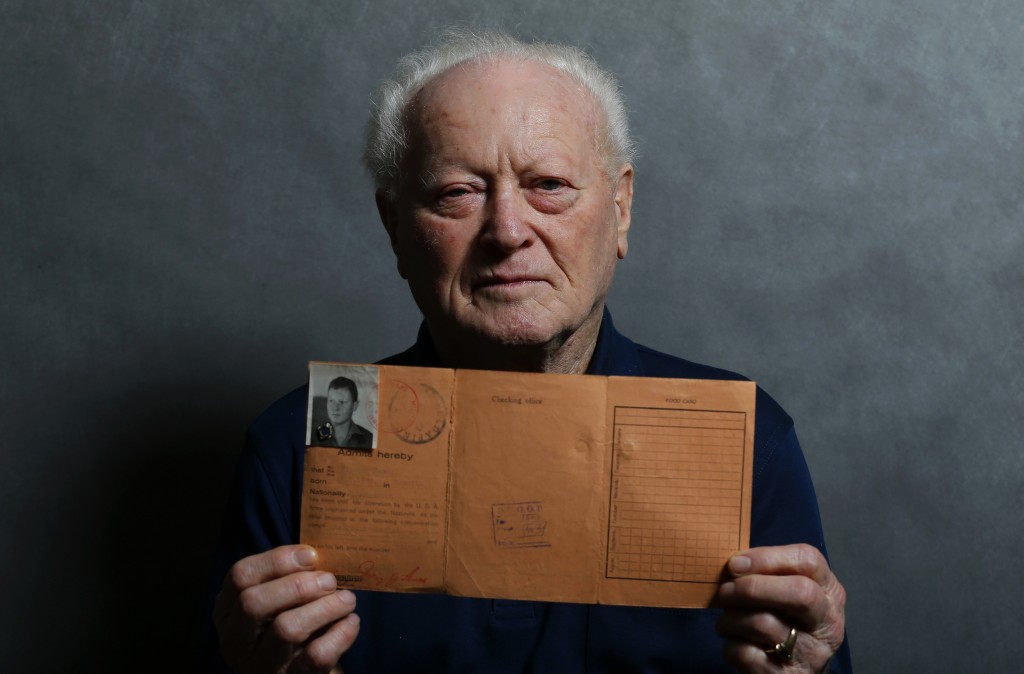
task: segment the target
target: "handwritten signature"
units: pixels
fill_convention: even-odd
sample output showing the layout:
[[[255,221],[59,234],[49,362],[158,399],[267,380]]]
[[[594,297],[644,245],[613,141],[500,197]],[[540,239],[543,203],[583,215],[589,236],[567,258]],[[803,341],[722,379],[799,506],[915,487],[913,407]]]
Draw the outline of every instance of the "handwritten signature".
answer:
[[[364,580],[370,583],[375,587],[390,588],[399,583],[427,584],[427,578],[421,575],[417,575],[421,568],[417,566],[407,573],[403,575],[393,572],[387,575],[381,575],[375,571],[375,561],[369,560],[362,563],[359,567],[359,571],[362,575]]]

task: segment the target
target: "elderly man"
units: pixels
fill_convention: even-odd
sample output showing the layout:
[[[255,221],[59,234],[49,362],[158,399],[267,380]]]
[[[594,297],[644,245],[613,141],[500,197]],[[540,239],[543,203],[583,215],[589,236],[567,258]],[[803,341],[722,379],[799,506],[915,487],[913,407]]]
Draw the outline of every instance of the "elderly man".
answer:
[[[404,59],[395,82],[385,84],[371,128],[366,157],[377,184],[377,205],[398,264],[425,319],[414,347],[381,362],[392,364],[593,374],[735,379],[738,375],[664,355],[633,343],[616,331],[604,306],[616,264],[627,252],[634,173],[624,111],[614,81],[579,50],[549,45],[527,45],[503,36],[455,36],[440,46]],[[214,617],[223,660],[237,672],[330,671],[337,666],[349,673],[425,671],[540,672],[718,671],[791,672],[851,671],[844,641],[844,590],[827,565],[814,493],[790,418],[763,390],[757,396],[751,549],[734,555],[717,596],[718,610],[684,610],[523,602],[366,592],[337,591],[332,575],[315,571],[316,552],[296,543],[303,453],[304,388],[275,403],[251,428],[231,501]]]

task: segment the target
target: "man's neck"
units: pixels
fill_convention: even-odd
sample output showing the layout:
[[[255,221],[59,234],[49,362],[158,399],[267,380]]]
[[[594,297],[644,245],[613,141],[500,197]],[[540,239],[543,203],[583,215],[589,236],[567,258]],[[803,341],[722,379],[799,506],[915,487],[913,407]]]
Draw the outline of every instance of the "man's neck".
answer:
[[[447,366],[456,368],[572,374],[585,374],[595,350],[602,314],[598,312],[596,320],[587,321],[574,332],[563,336],[558,336],[546,343],[537,345],[513,345],[482,342],[478,339],[447,339],[431,330],[431,335],[440,358]]]
[[[334,429],[335,437],[339,443],[341,443],[347,440],[353,428],[353,423],[351,419],[343,424],[336,425]]]

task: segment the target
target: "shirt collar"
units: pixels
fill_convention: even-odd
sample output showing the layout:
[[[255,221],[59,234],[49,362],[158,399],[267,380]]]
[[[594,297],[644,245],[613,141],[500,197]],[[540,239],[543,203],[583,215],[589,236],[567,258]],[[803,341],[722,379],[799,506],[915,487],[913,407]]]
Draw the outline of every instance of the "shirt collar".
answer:
[[[594,352],[585,374],[612,376],[637,376],[643,373],[635,344],[616,330],[609,311],[605,307]],[[426,367],[446,367],[437,352],[431,337],[424,321],[420,326],[416,342],[408,351],[401,355],[404,362],[394,364],[414,364]]]
[[[638,376],[643,374],[635,343],[617,331],[612,320],[609,310],[605,307],[594,353],[586,372],[588,374],[611,376]]]

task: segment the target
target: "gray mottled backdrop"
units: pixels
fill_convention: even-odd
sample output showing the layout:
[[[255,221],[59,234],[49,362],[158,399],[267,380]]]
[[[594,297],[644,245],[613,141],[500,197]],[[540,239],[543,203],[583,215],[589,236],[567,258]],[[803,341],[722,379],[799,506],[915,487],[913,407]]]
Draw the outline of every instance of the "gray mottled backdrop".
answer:
[[[411,342],[418,316],[398,277],[358,157],[369,94],[397,57],[456,20],[584,46],[622,79],[640,149],[632,244],[609,303],[623,331],[658,349],[745,372],[774,394],[795,416],[818,489],[835,569],[849,589],[849,629],[860,671],[1011,671],[1024,659],[1022,507],[1024,460],[1024,5],[1017,0],[846,0],[627,2],[92,1],[0,0],[0,391],[3,614],[0,665],[2,671],[58,671],[77,662],[171,672],[187,668],[207,564],[244,427],[263,407],[304,380],[307,359],[374,360]]]

